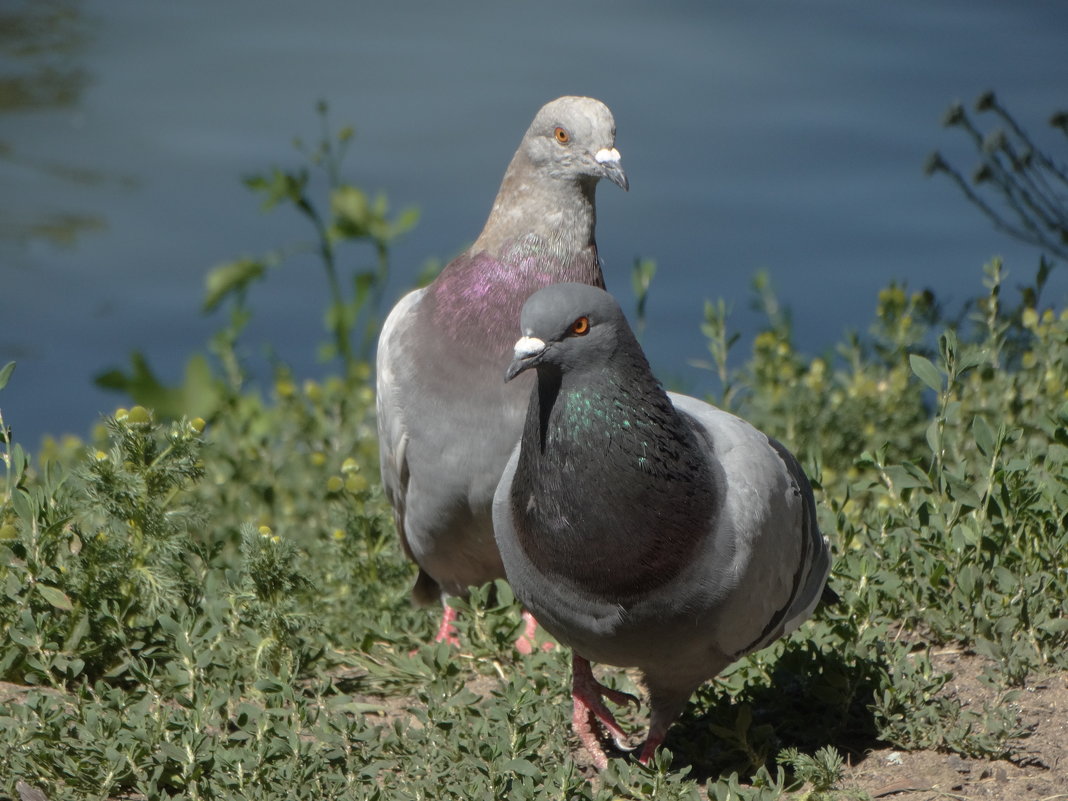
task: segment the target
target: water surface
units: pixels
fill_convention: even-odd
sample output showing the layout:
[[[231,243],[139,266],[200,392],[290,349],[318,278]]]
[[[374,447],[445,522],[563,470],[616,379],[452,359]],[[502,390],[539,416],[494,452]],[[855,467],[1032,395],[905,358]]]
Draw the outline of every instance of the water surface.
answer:
[[[0,361],[19,365],[0,405],[21,441],[34,448],[41,433],[82,432],[121,400],[92,387],[92,376],[141,349],[167,381],[177,381],[187,358],[223,321],[199,315],[205,271],[218,262],[307,239],[304,223],[287,210],[264,216],[239,179],[274,165],[296,166],[292,138],[316,139],[315,101],[329,100],[333,119],[358,129],[344,177],[363,187],[386,192],[395,206],[419,205],[422,222],[395,247],[392,300],[432,257],[449,258],[476,237],[508,160],[538,106],[562,93],[592,94],[612,106],[631,191],[600,187],[598,239],[610,286],[631,309],[629,269],[637,256],[658,260],[644,340],[658,374],[698,392],[714,390],[713,378],[687,364],[707,354],[698,328],[704,298],[726,298],[744,349],[759,320],[749,306],[751,276],[765,268],[792,311],[799,344],[815,353],[871,322],[877,290],[893,279],[933,289],[950,307],[981,291],[981,264],[1003,255],[1014,285],[1033,276],[1039,253],[994,230],[945,180],[924,178],[923,161],[936,147],[967,172],[976,158],[962,137],[938,124],[948,104],[992,88],[1040,140],[1065,150],[1065,140],[1045,125],[1052,110],[1068,107],[1068,4],[987,0],[866,4],[844,2],[523,4],[235,0],[223,4],[55,1],[11,3],[0,65],[6,88],[0,120]],[[253,357],[268,340],[301,378],[325,372],[315,359],[326,292],[314,259],[295,259],[250,295],[256,318],[245,339]],[[1063,306],[1068,284],[1061,269],[1046,300]],[[345,251],[352,263],[370,263],[370,253]]]

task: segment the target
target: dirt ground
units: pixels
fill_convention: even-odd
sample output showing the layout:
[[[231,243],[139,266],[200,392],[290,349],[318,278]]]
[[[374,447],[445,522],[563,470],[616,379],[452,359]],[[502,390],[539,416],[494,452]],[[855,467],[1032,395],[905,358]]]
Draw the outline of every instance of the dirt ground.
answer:
[[[856,789],[873,799],[897,799],[901,801],[970,800],[997,801],[1054,801],[1068,798],[1068,674],[1057,674],[1044,679],[1029,681],[1014,703],[1022,724],[1031,734],[1019,741],[1017,753],[1008,761],[989,761],[930,751],[903,752],[887,748],[872,751],[848,767],[841,789]],[[948,651],[932,655],[932,661],[937,668],[953,674],[953,678],[944,689],[966,706],[988,703],[995,698],[994,692],[979,680],[984,662],[977,656]]]

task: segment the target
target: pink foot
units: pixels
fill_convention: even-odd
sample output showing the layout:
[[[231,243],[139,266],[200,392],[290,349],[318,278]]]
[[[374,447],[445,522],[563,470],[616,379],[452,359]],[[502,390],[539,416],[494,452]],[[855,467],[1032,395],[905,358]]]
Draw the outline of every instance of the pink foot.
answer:
[[[453,624],[457,617],[457,610],[447,604],[444,606],[442,616],[438,631],[435,637],[435,642],[445,642],[455,647],[460,648],[460,642]]]
[[[607,758],[596,731],[598,721],[611,733],[618,747],[626,751],[626,736],[602,700],[606,698],[617,704],[633,703],[640,707],[640,702],[632,695],[605,687],[594,678],[589,661],[573,653],[573,727],[581,742],[591,754],[595,766],[600,770],[607,769]]]
[[[521,614],[525,624],[524,632],[516,639],[515,644],[516,650],[525,655],[530,655],[535,649],[537,644],[535,637],[538,625],[536,620],[530,612],[524,609]],[[540,647],[542,651],[548,652],[553,649],[554,645],[550,642],[544,642]]]

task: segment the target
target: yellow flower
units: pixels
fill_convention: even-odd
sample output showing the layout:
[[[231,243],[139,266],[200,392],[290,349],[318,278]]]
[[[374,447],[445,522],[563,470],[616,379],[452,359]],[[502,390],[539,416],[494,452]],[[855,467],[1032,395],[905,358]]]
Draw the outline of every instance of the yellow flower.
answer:
[[[878,302],[885,304],[892,304],[898,306],[903,306],[905,302],[905,294],[902,288],[898,286],[892,286],[880,290],[878,294]]]
[[[331,476],[327,481],[327,491],[331,493],[335,493],[340,491],[344,485],[343,479],[339,476]]]
[[[368,488],[369,484],[365,476],[355,473],[348,476],[345,481],[345,488],[350,492],[356,494],[364,491]]]
[[[341,467],[342,473],[346,473],[358,472],[360,468],[355,459],[349,457],[344,460]]]
[[[127,417],[128,422],[135,424],[146,424],[151,422],[151,414],[148,409],[139,405],[135,405],[128,410]]]
[[[770,331],[762,331],[754,340],[754,350],[769,350],[775,347],[777,340],[776,335]]]
[[[279,378],[275,384],[275,389],[278,395],[283,398],[288,398],[293,396],[296,392],[296,388],[293,382],[287,378]]]
[[[269,526],[265,525],[261,525],[258,529],[259,534],[263,537],[268,538],[272,536],[272,530]]]

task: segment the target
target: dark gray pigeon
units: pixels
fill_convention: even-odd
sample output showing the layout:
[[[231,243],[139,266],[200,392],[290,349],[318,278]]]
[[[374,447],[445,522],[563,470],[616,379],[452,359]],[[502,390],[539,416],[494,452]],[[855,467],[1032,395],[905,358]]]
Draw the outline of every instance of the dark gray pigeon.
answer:
[[[697,687],[742,656],[762,648],[800,626],[819,601],[830,567],[829,547],[818,529],[812,490],[796,459],[783,446],[740,419],[695,398],[663,391],[614,298],[599,288],[567,282],[539,290],[522,307],[521,332],[507,376],[510,381],[533,367],[537,374],[520,443],[512,454],[495,495],[493,517],[499,549],[514,593],[548,632],[573,649],[574,726],[600,769],[608,763],[594,730],[598,718],[620,742],[623,735],[601,698],[620,703],[634,698],[604,687],[593,678],[590,661],[641,669],[651,705],[650,728],[639,757],[647,762]]]
[[[424,604],[505,575],[492,532],[491,509],[493,494],[507,459],[519,438],[531,384],[505,386],[499,378],[511,359],[511,334],[523,303],[534,290],[562,280],[604,286],[595,240],[595,187],[605,177],[626,190],[628,185],[615,144],[615,124],[610,110],[596,99],[567,96],[548,103],[537,114],[508,167],[484,229],[471,247],[451,262],[428,287],[407,294],[394,307],[381,330],[377,358],[377,407],[382,481],[405,552],[420,568],[412,596]],[[455,643],[452,609],[446,605],[437,639]],[[534,628],[528,618],[528,637]]]

